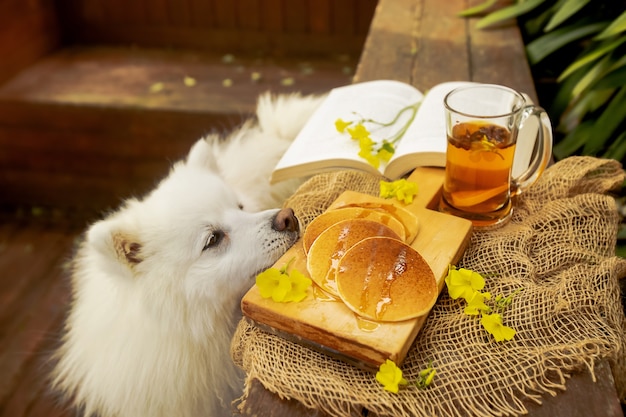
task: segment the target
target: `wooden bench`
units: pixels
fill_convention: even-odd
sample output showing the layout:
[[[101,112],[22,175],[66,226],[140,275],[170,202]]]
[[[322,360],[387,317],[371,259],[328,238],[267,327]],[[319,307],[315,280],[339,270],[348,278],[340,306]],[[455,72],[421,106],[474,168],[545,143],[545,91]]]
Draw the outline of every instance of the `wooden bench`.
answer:
[[[520,32],[515,22],[493,30],[479,30],[475,27],[476,19],[464,19],[457,17],[457,13],[469,6],[465,0],[380,0],[354,78],[355,82],[379,79],[395,79],[412,84],[423,91],[440,82],[455,80],[467,80],[503,84],[527,93],[536,101],[537,97]],[[609,364],[604,360],[595,368],[596,382],[588,371],[573,375],[566,383],[567,390],[555,397],[545,396],[542,406],[531,402],[526,403],[530,417],[569,417],[574,416],[597,417],[622,417],[623,413],[616,392]],[[265,389],[258,380],[252,380],[243,411],[243,415],[282,417],[295,416],[327,416],[320,411],[307,409],[294,400],[283,399]]]
[[[182,2],[175,0],[83,0],[35,1],[7,0],[0,4],[0,185],[0,208],[14,205],[53,207],[92,214],[118,204],[123,197],[148,191],[168,170],[171,162],[185,155],[192,143],[205,133],[235,126],[253,111],[258,96],[262,91],[318,93],[350,82],[377,0],[190,0]]]

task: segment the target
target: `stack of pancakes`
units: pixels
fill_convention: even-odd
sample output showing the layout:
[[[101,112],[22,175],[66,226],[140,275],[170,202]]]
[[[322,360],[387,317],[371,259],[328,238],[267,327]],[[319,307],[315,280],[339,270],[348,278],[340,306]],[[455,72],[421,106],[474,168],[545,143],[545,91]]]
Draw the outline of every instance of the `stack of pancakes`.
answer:
[[[418,219],[409,211],[393,204],[375,204],[361,203],[357,205],[348,205],[332,209],[315,218],[305,230],[302,241],[307,258],[307,268],[312,279],[323,290],[342,301],[356,314],[367,319],[389,322],[408,320],[428,313],[438,297],[437,284],[432,270],[420,254],[410,246],[418,231]]]

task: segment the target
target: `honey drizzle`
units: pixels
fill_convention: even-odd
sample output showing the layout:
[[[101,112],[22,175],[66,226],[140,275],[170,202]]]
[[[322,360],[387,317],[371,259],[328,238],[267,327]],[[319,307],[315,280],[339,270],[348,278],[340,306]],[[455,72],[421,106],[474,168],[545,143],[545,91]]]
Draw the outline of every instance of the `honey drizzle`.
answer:
[[[329,292],[336,294],[338,293],[337,286],[335,278],[337,269],[339,262],[347,250],[347,241],[350,231],[350,227],[344,226],[339,234],[335,249],[331,255],[328,262],[329,264],[328,271],[325,277],[323,278],[322,287]]]
[[[373,262],[369,261],[368,264],[367,272],[366,272],[360,299],[359,311],[365,311],[367,306],[369,303],[370,290],[369,287],[371,279],[373,268]]]
[[[383,283],[376,307],[375,316],[377,320],[381,320],[384,316],[387,309],[393,302],[391,295],[391,288],[393,284],[407,269],[407,263],[406,259],[407,251],[404,247],[396,258],[392,269],[387,275]],[[370,296],[371,294],[370,285],[372,273],[372,262],[370,262],[368,268],[364,282],[363,290],[361,296],[359,310],[364,312],[369,303]]]
[[[367,332],[372,332],[376,330],[380,327],[380,323],[369,319],[367,319],[355,313],[354,315],[357,323],[357,327],[362,331]]]
[[[350,226],[345,226],[339,234],[335,249],[329,259],[329,264],[328,271],[322,282],[322,287],[331,293],[338,294],[338,290],[335,278],[339,264],[341,259],[349,248],[348,240],[350,232]],[[386,236],[391,229],[384,224],[382,224],[373,234],[373,236]]]
[[[313,295],[316,301],[327,302],[335,301],[339,301],[340,300],[322,288],[317,285],[313,284]]]

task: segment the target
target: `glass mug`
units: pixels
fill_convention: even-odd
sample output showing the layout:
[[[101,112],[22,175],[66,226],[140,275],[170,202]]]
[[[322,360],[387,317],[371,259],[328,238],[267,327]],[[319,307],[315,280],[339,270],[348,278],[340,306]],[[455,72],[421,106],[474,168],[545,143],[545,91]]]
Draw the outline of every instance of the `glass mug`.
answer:
[[[447,139],[446,164],[442,198],[439,207],[440,211],[468,219],[477,227],[492,226],[502,224],[510,218],[513,206],[512,197],[518,195],[534,183],[549,164],[552,154],[552,131],[550,121],[545,110],[527,102],[524,96],[515,90],[503,86],[487,84],[476,84],[458,88],[448,93],[444,99]],[[524,126],[528,128],[521,131]]]

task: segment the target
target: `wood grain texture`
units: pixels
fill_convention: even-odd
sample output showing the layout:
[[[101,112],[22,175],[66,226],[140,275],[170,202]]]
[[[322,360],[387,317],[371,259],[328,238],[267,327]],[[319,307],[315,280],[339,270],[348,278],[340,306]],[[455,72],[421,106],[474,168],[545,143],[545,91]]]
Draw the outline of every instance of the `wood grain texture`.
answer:
[[[380,0],[362,54],[354,81],[358,82],[386,78],[409,83],[424,91],[439,83],[449,81],[473,81],[506,85],[527,93],[536,101],[535,87],[527,61],[521,34],[514,20],[495,29],[481,30],[476,28],[477,19],[462,19],[456,14],[468,7],[466,0],[451,0],[444,2],[436,0]]]

